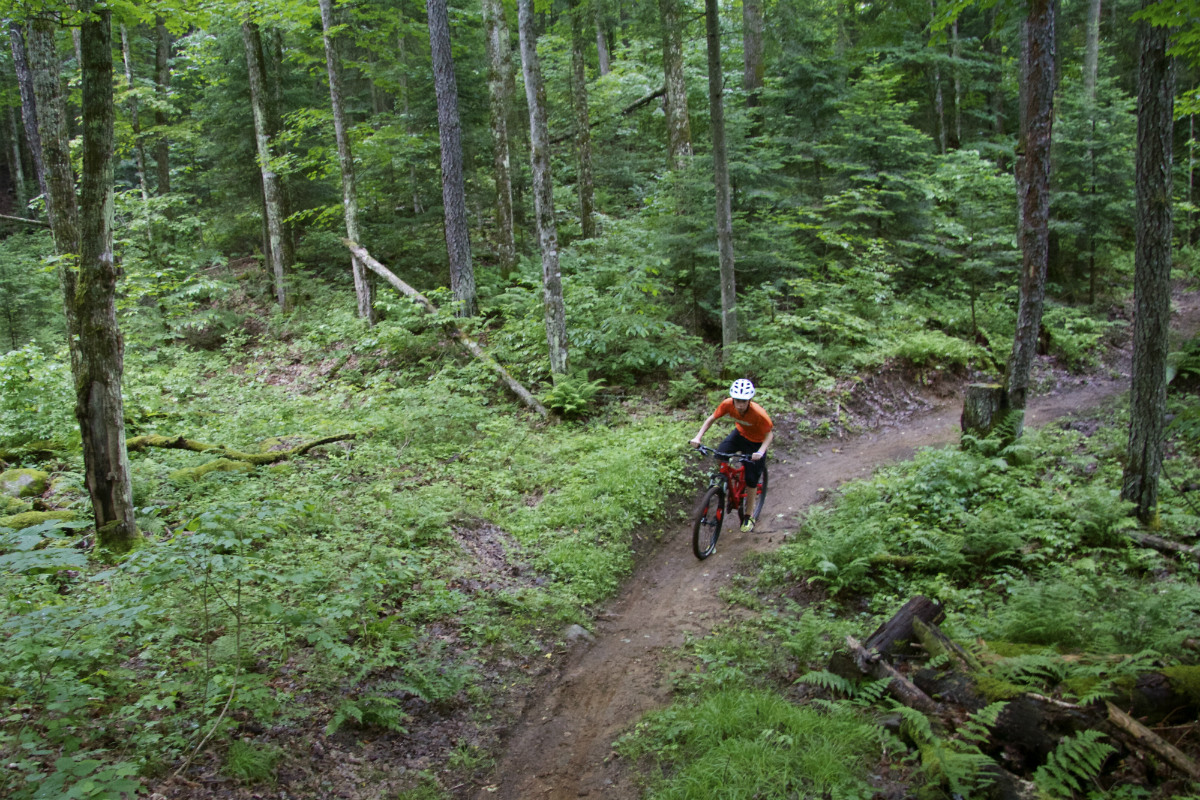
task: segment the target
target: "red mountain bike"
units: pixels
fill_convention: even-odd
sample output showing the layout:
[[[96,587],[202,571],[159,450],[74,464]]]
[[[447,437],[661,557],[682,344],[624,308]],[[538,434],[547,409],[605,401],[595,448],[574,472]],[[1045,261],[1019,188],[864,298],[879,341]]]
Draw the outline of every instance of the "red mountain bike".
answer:
[[[750,511],[744,508],[746,489],[744,462],[751,460],[749,455],[738,453],[722,453],[701,444],[698,449],[701,453],[712,456],[722,463],[710,476],[709,485],[696,507],[693,520],[693,550],[696,557],[702,560],[714,553],[726,513],[736,510],[741,523],[751,516],[757,519],[764,503],[768,485],[768,474],[766,462],[762,464],[756,507]]]

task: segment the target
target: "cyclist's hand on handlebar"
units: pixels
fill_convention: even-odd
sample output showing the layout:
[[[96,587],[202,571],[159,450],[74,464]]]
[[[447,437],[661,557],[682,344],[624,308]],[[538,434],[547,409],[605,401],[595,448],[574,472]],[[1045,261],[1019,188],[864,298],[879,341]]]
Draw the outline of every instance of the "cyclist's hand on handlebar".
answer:
[[[765,457],[765,455],[756,451],[750,455],[750,459],[753,461],[758,461]]]
[[[701,446],[701,442],[699,438],[695,438],[691,440],[690,439],[689,444],[694,448],[698,448]]]

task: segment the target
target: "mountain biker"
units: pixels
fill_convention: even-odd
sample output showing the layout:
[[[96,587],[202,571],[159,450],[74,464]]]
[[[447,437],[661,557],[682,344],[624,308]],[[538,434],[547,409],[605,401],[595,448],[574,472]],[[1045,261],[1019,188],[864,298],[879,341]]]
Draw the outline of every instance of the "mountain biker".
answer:
[[[718,447],[718,452],[750,454],[751,460],[744,462],[747,488],[745,503],[747,515],[741,531],[748,532],[753,531],[756,521],[752,514],[754,509],[765,456],[774,436],[772,420],[761,406],[751,401],[757,391],[749,379],[737,379],[730,387],[730,397],[722,401],[711,415],[704,421],[697,434],[689,443],[694,447],[699,447],[703,436],[716,420],[729,414],[735,422],[735,428]]]

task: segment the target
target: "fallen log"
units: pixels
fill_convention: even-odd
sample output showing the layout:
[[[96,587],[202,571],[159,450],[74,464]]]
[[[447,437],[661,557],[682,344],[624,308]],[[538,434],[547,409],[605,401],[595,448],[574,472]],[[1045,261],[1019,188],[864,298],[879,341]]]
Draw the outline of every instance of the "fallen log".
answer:
[[[936,622],[928,622],[919,618],[914,618],[912,624],[915,636],[929,654],[933,657],[944,655],[957,663],[961,669],[969,674],[973,674],[981,669],[981,665],[976,658],[959,645],[944,634]]]
[[[1112,726],[1123,734],[1122,738],[1136,749],[1149,752],[1171,765],[1175,769],[1194,780],[1200,780],[1200,766],[1181,751],[1118,708],[1110,702],[1106,701],[1108,716],[1107,720]]]
[[[1193,559],[1200,559],[1200,548],[1171,541],[1161,537],[1134,531],[1127,531],[1126,536],[1139,546],[1150,548],[1162,553],[1170,555],[1184,555]]]
[[[912,598],[888,620],[881,625],[863,644],[864,648],[889,658],[900,653],[914,637],[913,620],[920,619],[925,622],[938,622],[945,616],[941,605],[923,596],[918,595]],[[853,660],[847,653],[841,651],[834,653],[830,661],[829,670],[849,680],[855,680],[860,672]]]
[[[862,673],[878,679],[889,678],[888,692],[898,701],[909,707],[927,714],[933,714],[941,712],[941,706],[905,677],[876,651],[869,651],[853,637],[848,635],[845,641],[852,659]]]
[[[344,433],[320,438],[286,450],[252,453],[238,451],[223,445],[213,445],[186,438],[182,435],[173,437],[157,435],[147,435],[130,438],[126,440],[127,451],[139,451],[149,447],[190,450],[194,452],[217,454],[226,460],[244,462],[251,465],[258,466],[274,463],[303,455],[315,447],[339,441],[351,440],[357,437],[358,433]]]
[[[543,405],[508,372],[502,365],[489,355],[457,326],[452,323],[447,323],[446,328],[461,346],[491,369],[523,403],[544,418],[548,418],[549,414]],[[416,302],[431,314],[436,314],[437,309],[428,298],[399,278],[373,257],[359,244],[349,239],[341,240],[361,262],[403,294]]]

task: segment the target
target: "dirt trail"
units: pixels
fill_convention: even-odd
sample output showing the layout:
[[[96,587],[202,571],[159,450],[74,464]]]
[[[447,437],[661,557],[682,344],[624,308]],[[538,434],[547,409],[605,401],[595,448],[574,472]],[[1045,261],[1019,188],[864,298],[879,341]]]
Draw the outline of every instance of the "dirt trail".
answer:
[[[920,447],[944,445],[958,440],[961,400],[945,401],[895,428],[877,430],[840,441],[824,441],[788,450],[777,447],[772,455],[769,493],[763,519],[754,534],[742,534],[735,528],[723,532],[716,554],[701,563],[691,553],[690,526],[682,526],[667,536],[596,622],[594,641],[578,643],[527,699],[488,787],[464,787],[462,797],[480,800],[564,800],[583,796],[633,800],[639,793],[620,760],[612,757],[612,742],[647,711],[666,705],[670,699],[670,678],[665,673],[671,654],[690,635],[703,635],[730,613],[719,595],[741,557],[753,551],[770,551],[797,526],[797,519],[808,506],[845,481],[866,476],[878,466],[909,457]],[[1091,379],[1035,397],[1027,413],[1027,426],[1035,427],[1079,409],[1091,407],[1128,389],[1127,369],[1119,367],[1108,376]],[[1180,328],[1194,332],[1200,311],[1191,303],[1176,320]]]

